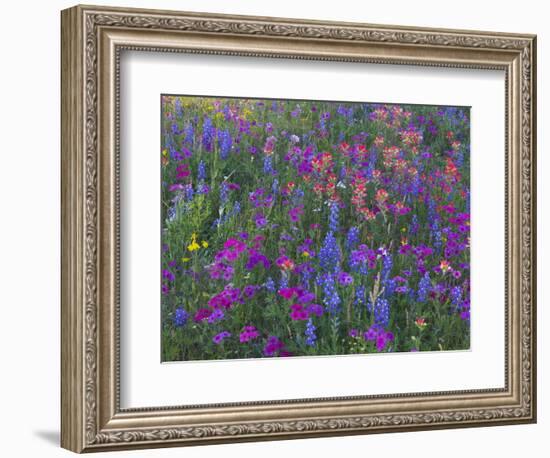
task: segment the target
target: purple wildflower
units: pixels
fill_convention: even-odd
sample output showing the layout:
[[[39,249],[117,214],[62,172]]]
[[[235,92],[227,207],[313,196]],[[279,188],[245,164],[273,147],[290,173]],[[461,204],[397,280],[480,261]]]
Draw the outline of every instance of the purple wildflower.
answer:
[[[245,267],[248,270],[252,270],[256,265],[261,264],[265,270],[270,269],[271,263],[267,257],[258,251],[250,248],[249,253],[249,257]]]
[[[309,314],[307,310],[302,304],[296,303],[291,306],[290,316],[293,321],[307,320],[309,318]]]
[[[207,320],[209,324],[212,324],[217,322],[221,320],[225,317],[225,315],[222,309],[215,309],[210,316],[209,316]]]
[[[298,222],[300,217],[303,213],[303,206],[300,206],[290,209],[288,212],[290,219],[293,222]]]
[[[337,278],[339,283],[344,286],[348,286],[352,284],[353,282],[353,277],[349,274],[343,271],[342,271],[338,274]]]
[[[162,277],[170,282],[174,282],[175,280],[175,276],[170,270],[166,269],[165,268],[162,272]]]
[[[263,227],[267,224],[267,220],[266,218],[262,212],[259,212],[254,215],[254,221],[258,229],[259,228]]]
[[[269,336],[263,350],[264,355],[267,356],[273,356],[284,348],[284,344],[282,342],[278,337],[274,336]]]
[[[245,326],[239,336],[239,339],[241,343],[245,343],[250,341],[259,337],[259,334],[257,330],[254,326]]]
[[[218,345],[223,342],[223,340],[230,337],[231,335],[232,334],[227,331],[223,331],[213,337],[213,339],[212,339],[215,344]]]

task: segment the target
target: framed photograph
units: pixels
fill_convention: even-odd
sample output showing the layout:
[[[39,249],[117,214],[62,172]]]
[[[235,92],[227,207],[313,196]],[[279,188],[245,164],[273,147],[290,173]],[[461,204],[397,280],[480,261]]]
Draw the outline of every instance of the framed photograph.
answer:
[[[536,422],[536,37],[532,35],[83,6],[62,10],[62,411],[61,440],[63,448],[81,452]]]

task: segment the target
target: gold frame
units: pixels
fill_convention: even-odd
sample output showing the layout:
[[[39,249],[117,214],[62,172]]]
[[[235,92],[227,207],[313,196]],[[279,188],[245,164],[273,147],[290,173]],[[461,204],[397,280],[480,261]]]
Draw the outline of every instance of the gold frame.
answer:
[[[535,153],[536,131],[536,37],[532,35],[359,24],[87,6],[77,6],[61,12],[62,56],[62,290],[62,398],[61,445],[75,452],[353,434],[536,422],[536,171]],[[506,331],[505,389],[367,396],[121,410],[119,403],[118,304],[118,173],[119,56],[123,49],[163,52],[181,52],[303,59],[505,70],[506,77],[506,184]]]

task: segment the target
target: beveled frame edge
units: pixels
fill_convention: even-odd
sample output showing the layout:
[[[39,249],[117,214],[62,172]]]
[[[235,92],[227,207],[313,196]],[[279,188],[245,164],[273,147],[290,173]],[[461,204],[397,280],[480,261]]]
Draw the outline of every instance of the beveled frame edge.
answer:
[[[62,309],[62,407],[61,446],[77,452],[98,450],[273,439],[531,422],[536,420],[536,330],[535,325],[536,263],[536,173],[535,150],[536,124],[536,36],[528,35],[403,27],[131,9],[77,6],[62,12],[62,167]],[[361,400],[304,401],[296,404],[282,402],[235,406],[225,410],[215,407],[188,409],[169,408],[121,411],[118,405],[116,328],[116,227],[115,132],[116,78],[117,49],[128,48],[166,51],[181,48],[183,39],[189,52],[278,56],[335,60],[407,63],[468,67],[503,68],[507,73],[507,108],[508,208],[507,229],[509,242],[508,281],[510,286],[508,306],[510,359],[508,389],[501,392],[450,393],[443,396],[418,395]]]

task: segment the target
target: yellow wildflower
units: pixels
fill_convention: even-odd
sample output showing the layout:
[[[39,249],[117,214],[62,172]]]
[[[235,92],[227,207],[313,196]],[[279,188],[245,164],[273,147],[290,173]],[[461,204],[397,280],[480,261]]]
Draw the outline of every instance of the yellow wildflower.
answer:
[[[198,250],[200,247],[196,240],[197,238],[197,236],[194,232],[192,235],[192,239],[191,243],[187,246],[187,248],[190,252]]]
[[[208,242],[204,241],[202,241],[201,244],[203,248],[207,248],[209,246]]]

